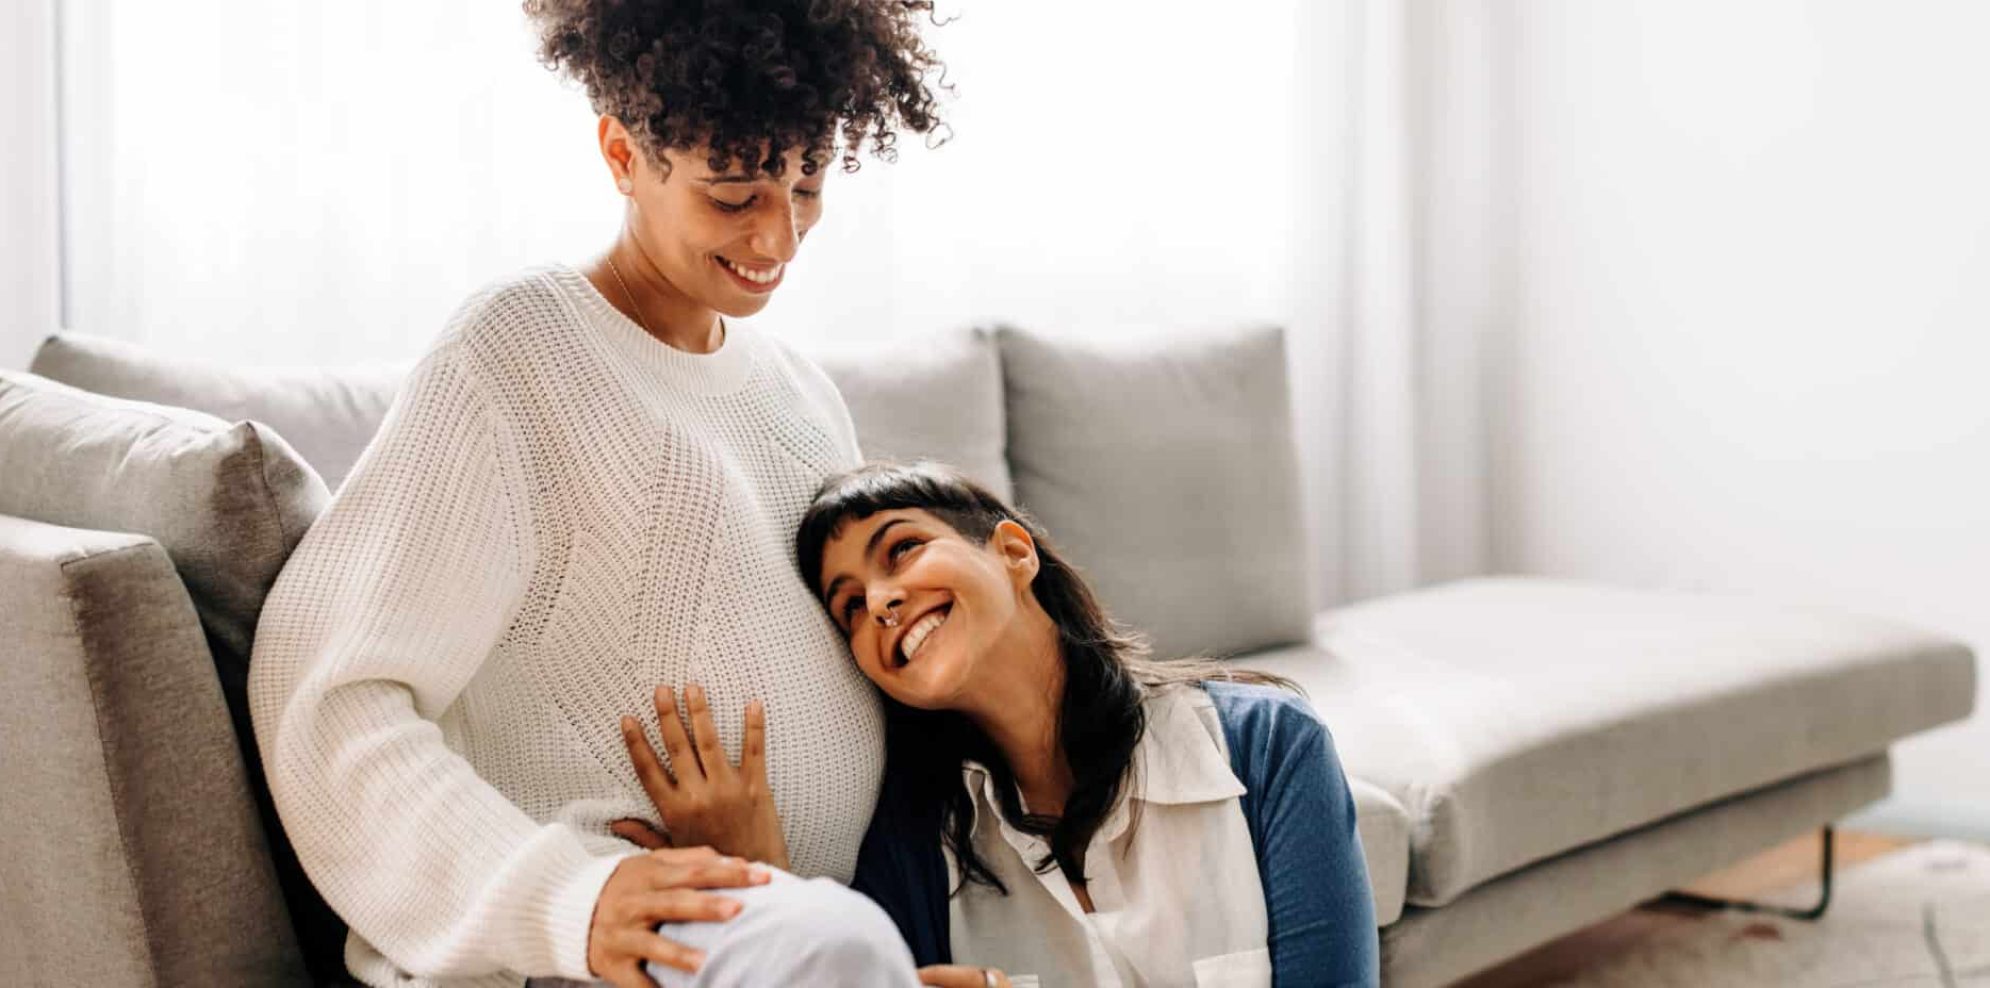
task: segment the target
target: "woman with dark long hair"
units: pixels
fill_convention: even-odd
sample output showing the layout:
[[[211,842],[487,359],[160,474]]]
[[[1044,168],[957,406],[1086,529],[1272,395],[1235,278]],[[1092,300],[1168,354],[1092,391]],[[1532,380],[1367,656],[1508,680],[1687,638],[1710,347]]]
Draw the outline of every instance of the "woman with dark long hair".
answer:
[[[1206,659],[1157,661],[1139,638],[1112,623],[1086,584],[1032,519],[948,467],[876,463],[826,481],[797,529],[797,565],[850,646],[856,665],[885,695],[887,772],[879,807],[860,854],[855,886],[881,903],[901,928],[928,984],[995,985],[1001,970],[1017,985],[1364,985],[1379,980],[1377,933],[1352,799],[1327,730],[1284,680]]]

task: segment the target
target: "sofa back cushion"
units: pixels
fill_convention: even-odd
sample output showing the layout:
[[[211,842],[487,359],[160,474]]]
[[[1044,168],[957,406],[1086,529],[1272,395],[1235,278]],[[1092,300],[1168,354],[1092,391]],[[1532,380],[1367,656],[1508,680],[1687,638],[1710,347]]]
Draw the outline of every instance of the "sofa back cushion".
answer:
[[[1085,574],[1113,617],[1150,637],[1159,658],[1230,654],[1308,638],[1312,613],[1308,562],[1281,332],[1264,328],[1139,342],[1072,342],[1012,329],[998,332],[1006,394],[1008,454],[1018,500]]]
[[[992,332],[966,329],[897,341],[804,348],[805,352],[832,378],[849,408],[865,459],[915,460],[925,458],[947,462],[1007,500],[1014,490],[1005,454],[1005,420],[1001,366]]]
[[[254,630],[265,598],[292,550],[330,499],[324,483],[272,429],[253,421],[231,424],[201,412],[92,394],[27,373],[0,370],[0,513],[72,528],[148,535],[162,547],[186,587],[212,653],[216,675],[273,844],[277,868],[307,952],[322,951],[336,923],[295,866],[267,797],[246,700],[247,671]]]
[[[336,491],[379,427],[408,368],[394,365],[356,366],[337,369],[239,367],[176,359],[131,343],[78,334],[59,334],[49,337],[38,350],[29,369],[33,373],[95,393],[197,410],[229,422],[257,421],[272,427],[314,468],[329,489]]]
[[[336,491],[378,429],[408,368],[394,365],[355,366],[328,370],[244,367],[174,359],[135,344],[79,334],[54,334],[41,345],[30,368],[33,373],[99,394],[198,410],[228,421],[257,421],[271,426]],[[903,341],[805,347],[804,352],[827,372],[846,399],[866,458],[936,459],[951,463],[1006,498],[1013,492],[1005,458],[1001,373],[995,342],[988,331],[964,330]]]

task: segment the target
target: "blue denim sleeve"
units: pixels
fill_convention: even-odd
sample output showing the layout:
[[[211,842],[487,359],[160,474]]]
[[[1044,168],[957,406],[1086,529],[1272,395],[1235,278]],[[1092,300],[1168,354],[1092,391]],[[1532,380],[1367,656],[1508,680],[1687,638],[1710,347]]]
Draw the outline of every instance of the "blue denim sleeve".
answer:
[[[1281,690],[1215,682],[1207,685],[1222,718],[1234,768],[1247,790],[1241,801],[1253,838],[1266,901],[1275,988],[1310,986],[1379,986],[1380,953],[1370,885],[1357,828],[1354,801],[1328,730],[1302,700]]]

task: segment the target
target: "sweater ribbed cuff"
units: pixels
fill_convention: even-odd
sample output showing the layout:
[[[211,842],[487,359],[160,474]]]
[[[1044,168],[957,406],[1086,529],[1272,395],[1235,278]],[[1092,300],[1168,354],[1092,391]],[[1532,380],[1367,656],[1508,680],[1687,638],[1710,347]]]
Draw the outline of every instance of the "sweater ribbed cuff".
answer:
[[[557,976],[588,982],[597,976],[589,970],[587,954],[594,910],[607,880],[624,859],[643,852],[632,849],[628,854],[594,859],[565,882],[553,889],[547,917]]]

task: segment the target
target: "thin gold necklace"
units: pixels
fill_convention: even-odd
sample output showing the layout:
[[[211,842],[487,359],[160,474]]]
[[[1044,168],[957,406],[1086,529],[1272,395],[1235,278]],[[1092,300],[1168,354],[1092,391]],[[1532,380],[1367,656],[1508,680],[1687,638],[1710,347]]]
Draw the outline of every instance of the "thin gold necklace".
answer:
[[[647,334],[653,338],[657,338],[655,333],[648,325],[640,309],[639,303],[635,300],[613,259],[610,256],[607,260],[619,286],[624,293],[637,317],[639,323]]]
[[[638,322],[647,334],[662,343],[662,340],[648,325],[641,311],[639,304],[634,298],[611,256],[606,259],[618,284],[636,315]],[[723,335],[724,325],[722,320],[715,316],[715,323],[720,329]],[[722,334],[721,339],[721,346],[723,346],[724,338]]]

